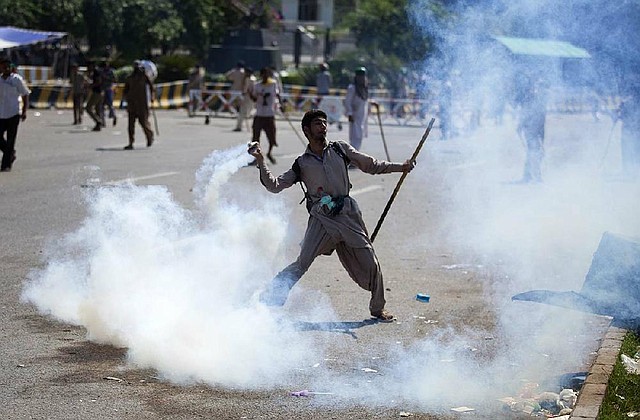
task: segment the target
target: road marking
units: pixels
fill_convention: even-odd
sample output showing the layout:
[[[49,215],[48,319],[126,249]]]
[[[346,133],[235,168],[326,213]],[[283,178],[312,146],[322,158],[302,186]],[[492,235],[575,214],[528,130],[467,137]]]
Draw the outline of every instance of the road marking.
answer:
[[[352,190],[349,194],[349,195],[354,196],[370,192],[384,188],[380,185],[372,185],[370,186],[355,190]]]
[[[163,177],[179,174],[179,172],[165,172],[163,173],[159,173],[145,176],[135,177],[126,178],[126,179],[112,181],[104,183],[104,185],[117,185],[127,183],[133,183],[137,181],[145,180]]]
[[[278,158],[283,159],[287,159],[294,158],[300,156],[300,153],[295,153],[297,154],[281,155],[277,155]]]
[[[448,168],[451,170],[459,170],[466,169],[483,165],[487,164],[486,163],[485,161],[481,161],[477,162],[470,162],[470,163],[455,165]]]

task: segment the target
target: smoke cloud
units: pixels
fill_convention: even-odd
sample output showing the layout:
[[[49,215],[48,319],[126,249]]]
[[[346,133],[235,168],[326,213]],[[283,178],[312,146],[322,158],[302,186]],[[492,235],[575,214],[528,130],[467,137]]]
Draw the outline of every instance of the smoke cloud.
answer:
[[[262,207],[243,208],[243,203],[223,203],[220,190],[234,173],[248,162],[245,145],[230,150],[211,153],[198,173],[197,200],[200,205],[195,214],[180,207],[165,187],[128,185],[112,188],[98,187],[86,195],[89,215],[80,228],[58,242],[44,269],[34,273],[22,296],[41,311],[63,321],[86,327],[89,340],[127,347],[130,362],[138,366],[156,368],[168,379],[178,382],[200,381],[228,386],[257,387],[271,385],[285,377],[311,353],[322,351],[320,347],[308,345],[304,336],[292,337],[292,328],[258,302],[256,294],[273,275],[286,231],[285,213],[276,201],[265,201]]]
[[[287,240],[287,212],[278,199],[240,193],[224,194],[225,187],[249,160],[244,146],[210,154],[196,175],[196,210],[190,212],[177,204],[165,187],[127,185],[115,188],[96,188],[86,195],[89,215],[80,228],[60,240],[46,259],[46,267],[33,273],[22,297],[56,319],[86,327],[90,340],[127,347],[131,364],[158,369],[164,377],[179,383],[198,381],[229,387],[279,387],[307,368],[304,382],[309,389],[333,392],[331,398],[315,400],[317,404],[364,404],[412,407],[432,412],[464,404],[481,406],[515,390],[527,381],[537,381],[581,367],[586,350],[594,341],[591,315],[543,305],[510,301],[511,295],[532,289],[579,290],[603,231],[640,236],[640,221],[633,209],[640,208],[639,184],[619,179],[620,158],[616,139],[620,130],[604,112],[597,121],[590,113],[565,114],[556,111],[565,94],[588,91],[580,75],[575,78],[553,71],[544,72],[550,111],[546,120],[543,184],[518,184],[525,157],[524,146],[517,133],[518,111],[512,99],[523,69],[541,68],[531,63],[515,64],[490,35],[577,38],[589,28],[575,24],[568,27],[550,17],[571,16],[564,2],[495,2],[451,11],[456,17],[445,26],[426,0],[410,3],[416,32],[428,33],[441,48],[418,69],[436,102],[447,80],[452,88],[453,137],[448,141],[432,141],[423,153],[431,153],[445,171],[440,178],[450,194],[442,203],[439,238],[458,255],[484,268],[476,274],[485,280],[487,306],[494,309],[498,326],[490,331],[441,327],[413,344],[376,344],[369,348],[350,348],[351,361],[335,360],[326,347],[347,348],[354,344],[348,334],[309,334],[285,316],[259,305],[256,294],[284,264],[283,249]],[[326,298],[320,296],[304,311],[308,320],[335,319]],[[428,178],[427,169],[418,165],[411,176]],[[574,22],[589,22],[586,16],[573,16]],[[459,153],[453,162],[450,148]]]

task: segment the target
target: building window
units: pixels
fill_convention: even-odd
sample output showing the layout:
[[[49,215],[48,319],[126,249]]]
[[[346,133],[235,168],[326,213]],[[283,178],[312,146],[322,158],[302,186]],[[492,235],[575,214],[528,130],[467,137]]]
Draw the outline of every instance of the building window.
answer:
[[[299,0],[298,17],[299,21],[318,21],[318,0]]]

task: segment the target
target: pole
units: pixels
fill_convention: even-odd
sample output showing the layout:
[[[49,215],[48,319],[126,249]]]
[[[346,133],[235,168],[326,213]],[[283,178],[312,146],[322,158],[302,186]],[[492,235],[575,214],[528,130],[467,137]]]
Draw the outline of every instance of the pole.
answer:
[[[307,142],[304,140],[296,129],[294,125],[293,125],[288,117],[286,112],[282,112],[283,115],[286,120],[289,124],[292,129],[293,130],[300,141],[305,147],[307,146]]]
[[[157,136],[159,136],[160,135],[158,125],[158,123],[155,111],[154,103],[152,103],[151,109],[154,122],[155,131]]]
[[[409,172],[403,172],[390,198],[387,203],[379,220],[378,221],[373,233],[371,236],[371,242],[373,242],[398,192],[402,184],[408,173]],[[415,161],[420,151],[430,132],[435,121],[435,118],[432,118],[416,149],[415,150],[410,160]]]
[[[599,169],[603,167],[606,156],[607,157],[612,139],[618,120],[619,119],[614,119],[606,144],[605,150],[600,162]]]
[[[387,161],[391,161],[388,150],[387,145],[385,138],[381,120],[380,111],[380,107],[378,103],[373,103],[376,108],[376,112],[380,130],[386,156],[387,160]]]

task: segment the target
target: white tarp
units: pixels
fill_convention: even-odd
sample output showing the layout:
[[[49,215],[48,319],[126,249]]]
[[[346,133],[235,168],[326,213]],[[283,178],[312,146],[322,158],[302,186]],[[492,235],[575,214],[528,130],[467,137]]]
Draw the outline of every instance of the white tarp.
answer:
[[[42,42],[50,42],[59,40],[68,34],[65,32],[52,32],[31,30],[4,26],[6,27],[0,27],[0,50],[21,46],[34,44]]]

